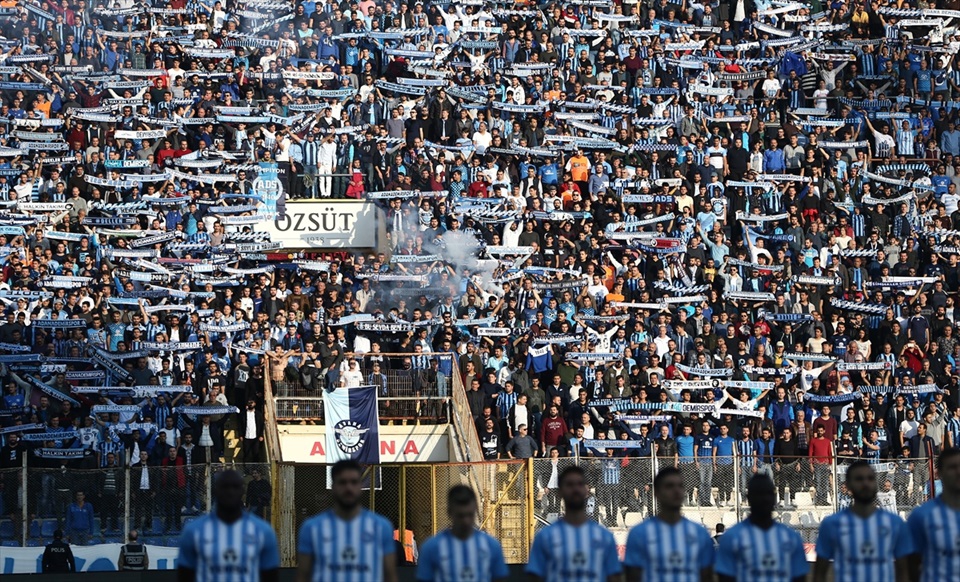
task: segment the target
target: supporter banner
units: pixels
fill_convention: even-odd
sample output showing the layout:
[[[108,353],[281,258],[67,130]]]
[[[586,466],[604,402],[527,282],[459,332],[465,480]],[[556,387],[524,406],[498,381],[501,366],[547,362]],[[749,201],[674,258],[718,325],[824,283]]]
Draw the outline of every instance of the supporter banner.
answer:
[[[162,129],[158,129],[156,130],[133,131],[125,130],[117,130],[114,135],[116,139],[131,139],[135,140],[154,139],[164,138],[167,134],[167,131]]]
[[[808,275],[793,275],[792,280],[796,283],[801,284],[829,286],[842,284],[842,279],[838,277],[816,276]]]
[[[801,368],[797,366],[786,367],[761,367],[749,365],[746,365],[741,368],[746,374],[767,375],[789,375],[796,374],[801,372]]]
[[[382,322],[360,321],[355,323],[355,329],[359,331],[384,332],[391,333],[399,333],[403,332],[414,331],[415,327],[412,323],[404,322]]]
[[[136,248],[151,246],[176,239],[177,235],[176,232],[165,232],[158,234],[134,239],[129,242],[129,246]]]
[[[724,298],[728,300],[745,301],[751,301],[766,302],[775,300],[774,294],[769,292],[758,292],[733,291],[724,293]]]
[[[891,362],[856,362],[852,363],[844,362],[840,362],[836,364],[837,371],[864,371],[887,370],[892,368]]]
[[[35,387],[49,396],[64,402],[69,402],[73,405],[78,407],[80,406],[79,402],[54,387],[43,382],[31,375],[27,375],[26,380]]]
[[[476,329],[476,334],[481,337],[507,337],[511,335],[512,331],[510,328],[503,328],[484,327]]]
[[[862,397],[862,395],[858,392],[834,395],[819,395],[807,393],[803,396],[806,402],[822,404],[841,404],[853,402]]]
[[[595,439],[584,439],[583,443],[585,447],[597,449],[612,449],[635,448],[642,448],[649,445],[647,443],[641,443],[640,441],[630,440],[619,440],[605,439],[601,440]]]
[[[729,388],[759,390],[772,390],[776,383],[771,382],[749,381],[736,381],[728,380],[722,382],[725,388]]]
[[[117,558],[120,554],[121,544],[101,544],[88,546],[71,546],[78,572],[94,572],[117,571]],[[0,574],[42,574],[42,561],[45,548],[40,547],[0,547]],[[150,561],[150,570],[175,570],[179,549],[174,546],[168,547],[152,545],[146,545]]]
[[[238,323],[228,324],[204,323],[200,325],[201,330],[218,333],[234,333],[239,331],[243,331],[250,328],[250,322],[243,321]]]
[[[96,405],[91,407],[92,414],[111,413],[139,413],[142,407],[135,405]]]
[[[366,201],[348,201],[328,202],[311,201],[309,202],[287,202],[285,216],[261,222],[254,227],[256,231],[268,233],[271,241],[281,244],[283,249],[322,248],[342,248],[346,249],[369,248],[376,248],[380,239],[381,221],[377,219],[378,211],[374,203]]]
[[[48,425],[42,423],[17,425],[0,428],[0,434],[20,433],[35,430],[45,430]]]
[[[61,441],[71,440],[80,437],[76,430],[68,430],[60,428],[62,429],[57,431],[48,430],[42,433],[35,433],[23,434],[20,438],[25,441],[30,442]]]
[[[61,319],[54,319],[40,318],[31,320],[30,325],[34,327],[51,329],[52,328],[62,328],[66,329],[71,328],[78,328],[86,329],[88,325],[86,321],[82,319],[69,319],[65,320]]]
[[[142,342],[139,344],[141,349],[164,351],[182,352],[193,351],[203,349],[203,342],[195,341],[197,342]],[[196,307],[192,305],[182,307],[192,309]]]
[[[619,353],[602,353],[580,352],[567,352],[564,358],[568,361],[615,361],[623,359],[623,355]]]
[[[693,390],[721,388],[723,385],[722,381],[718,380],[665,380],[661,384],[669,390],[683,390],[688,389]]]
[[[666,402],[668,403],[661,403],[661,408],[665,411],[687,413],[712,414],[716,412],[718,407],[714,404],[697,403]]]
[[[701,368],[680,364],[676,364],[677,369],[678,369],[685,373],[690,374],[704,376],[728,377],[732,375],[734,371],[732,368]]]
[[[73,460],[82,459],[88,454],[92,454],[92,452],[82,449],[39,448],[34,450],[34,455],[41,458],[48,459],[54,459]]]
[[[789,360],[800,361],[811,361],[824,363],[836,361],[836,358],[825,354],[804,353],[798,352],[784,352],[783,357]]]
[[[174,412],[181,414],[185,414],[197,416],[209,416],[227,414],[234,414],[239,413],[239,408],[232,406],[207,406],[180,406],[174,408]]]
[[[832,298],[830,302],[831,305],[839,309],[854,311],[860,311],[879,315],[883,315],[889,307],[882,305],[867,304],[839,299],[840,298]]]
[[[380,463],[379,436],[379,421],[377,401],[377,388],[373,386],[352,387],[324,393],[324,410],[326,421],[326,439],[328,472],[331,465],[341,460],[351,459],[366,465],[374,465]]]

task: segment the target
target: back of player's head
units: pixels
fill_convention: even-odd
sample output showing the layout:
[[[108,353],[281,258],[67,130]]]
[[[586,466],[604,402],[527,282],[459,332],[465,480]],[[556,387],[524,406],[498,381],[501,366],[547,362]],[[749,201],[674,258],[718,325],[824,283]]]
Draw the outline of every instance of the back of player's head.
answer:
[[[331,477],[332,481],[336,481],[339,475],[347,471],[354,471],[361,475],[363,471],[362,466],[356,461],[352,459],[345,459],[337,462],[331,467]]]
[[[771,491],[774,491],[775,486],[771,478],[766,473],[759,473],[750,478],[748,485],[748,496],[752,497],[759,494],[765,494]]]
[[[679,469],[675,467],[669,467],[669,466],[660,470],[655,477],[653,483],[654,492],[655,491],[659,490],[667,479],[673,476],[679,476],[682,480],[682,475]]]
[[[857,471],[865,470],[874,471],[873,466],[868,461],[860,459],[854,462],[849,465],[846,472],[845,481],[848,485],[851,484],[853,476]]]
[[[468,505],[477,501],[476,493],[470,487],[463,485],[457,485],[449,489],[447,501],[449,507],[458,506],[463,506]]]
[[[718,523],[715,528],[715,533],[720,534],[725,532],[725,525],[722,523]]]
[[[571,476],[579,476],[585,479],[585,471],[580,467],[575,465],[571,465],[563,470],[558,477],[558,484],[561,485]]]
[[[937,460],[937,470],[940,471],[947,462],[955,457],[960,456],[960,448],[948,448],[943,450]]]

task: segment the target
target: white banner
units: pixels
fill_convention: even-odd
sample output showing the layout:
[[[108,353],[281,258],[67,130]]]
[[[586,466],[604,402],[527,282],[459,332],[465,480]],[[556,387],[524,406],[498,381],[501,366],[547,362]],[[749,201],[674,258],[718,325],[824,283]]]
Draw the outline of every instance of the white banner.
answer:
[[[70,546],[75,558],[78,572],[117,571],[117,562],[122,544],[100,544],[91,546]],[[0,552],[1,574],[28,574],[41,573],[42,556],[45,550],[44,546],[23,548],[2,546]],[[170,547],[146,545],[150,570],[175,570],[178,547]]]
[[[255,226],[256,231],[269,233],[271,241],[281,243],[283,249],[326,248],[377,248],[379,230],[381,221],[377,220],[378,211],[373,203],[365,201],[309,201],[307,202],[287,202],[285,218],[265,221]]]
[[[425,463],[446,462],[450,461],[448,432],[441,426],[420,427],[380,426],[380,463],[403,463],[410,462]],[[284,462],[319,464],[327,463],[327,447],[324,427],[301,427],[288,425],[280,430],[280,443]],[[312,431],[301,430],[310,428]]]

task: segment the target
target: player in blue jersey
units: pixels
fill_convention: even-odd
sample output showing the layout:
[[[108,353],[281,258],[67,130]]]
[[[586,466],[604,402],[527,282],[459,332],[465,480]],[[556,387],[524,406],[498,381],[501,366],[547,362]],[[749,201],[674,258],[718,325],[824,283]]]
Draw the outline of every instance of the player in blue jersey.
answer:
[[[686,492],[680,469],[668,467],[661,470],[654,479],[653,486],[659,512],[631,530],[627,539],[624,563],[627,574],[627,582],[713,582],[714,544],[707,530],[701,525],[683,517],[681,511]]]
[[[447,511],[452,526],[427,541],[420,549],[417,577],[418,582],[457,582],[461,581],[480,582],[505,581],[509,574],[499,542],[489,535],[475,528],[478,505],[474,491],[467,486],[457,485],[448,492]]]
[[[180,539],[178,562],[178,582],[276,582],[279,578],[280,559],[276,535],[268,523],[243,509],[243,479],[237,472],[230,470],[219,474],[214,485],[215,511],[192,522],[184,529]]]
[[[586,509],[589,490],[583,469],[577,466],[571,466],[563,470],[558,478],[558,491],[564,503],[565,512],[562,518],[539,532],[534,540],[526,570],[532,581],[565,582],[614,582],[619,580],[622,569],[619,560],[615,539],[607,529],[589,518]]]
[[[308,519],[301,527],[298,539],[298,561],[297,582],[367,582],[374,581],[397,582],[396,551],[392,524],[382,517],[360,506],[362,490],[362,467],[351,459],[336,462],[331,469],[333,508]]]
[[[960,580],[960,449],[952,448],[942,452],[938,460],[938,471],[943,490],[939,496],[925,503],[913,511],[907,521],[908,528],[912,537],[914,553],[910,560],[911,580],[922,582],[942,582]]]
[[[809,570],[802,539],[796,531],[774,520],[773,512],[776,501],[776,491],[772,479],[765,474],[758,474],[748,482],[748,500],[751,512],[747,519],[727,530],[721,538],[717,554],[716,569],[720,582],[805,582]]]
[[[906,557],[913,552],[911,539],[905,523],[898,515],[878,508],[876,502],[878,492],[877,477],[873,466],[866,461],[861,460],[849,465],[846,474],[846,485],[853,499],[851,506],[823,520],[820,528],[816,546],[817,559],[814,571],[814,580],[827,580],[832,559],[835,582],[855,582],[868,580],[872,582],[907,582],[908,573]]]

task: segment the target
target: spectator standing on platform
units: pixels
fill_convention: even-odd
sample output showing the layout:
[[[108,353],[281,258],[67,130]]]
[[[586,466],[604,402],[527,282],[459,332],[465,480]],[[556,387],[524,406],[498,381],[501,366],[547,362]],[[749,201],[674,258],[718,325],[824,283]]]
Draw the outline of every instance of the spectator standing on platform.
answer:
[[[67,509],[65,526],[68,537],[73,544],[80,545],[86,545],[93,534],[94,522],[94,510],[92,504],[86,502],[86,496],[84,491],[75,491],[75,502],[70,504]]]

